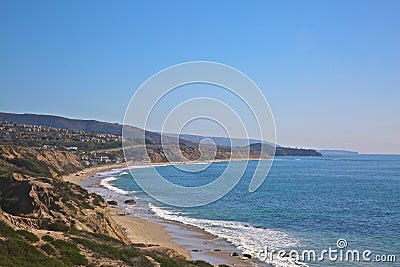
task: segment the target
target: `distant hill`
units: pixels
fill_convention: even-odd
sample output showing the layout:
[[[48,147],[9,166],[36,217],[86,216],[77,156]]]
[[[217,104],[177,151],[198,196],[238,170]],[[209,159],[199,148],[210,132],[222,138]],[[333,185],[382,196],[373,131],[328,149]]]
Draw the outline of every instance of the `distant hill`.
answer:
[[[358,155],[358,152],[343,150],[319,150],[317,151],[323,155],[323,156],[336,155]]]
[[[122,129],[122,125],[116,123],[112,123],[102,122],[94,120],[89,120],[69,119],[64,117],[49,115],[27,114],[20,114],[6,113],[0,112],[0,120],[8,121],[21,124],[40,125],[46,127],[50,127],[66,129],[70,130],[83,131],[87,132],[94,131],[101,133],[104,133],[117,135],[121,135]],[[138,131],[140,130],[136,128]]]
[[[59,128],[78,131],[92,132],[117,135],[121,136],[123,125],[116,123],[111,123],[92,120],[71,119],[59,116],[50,115],[28,114],[20,114],[8,113],[0,112],[0,120],[12,122],[22,124],[35,125],[39,125],[44,127],[48,127]],[[141,138],[143,135],[143,130],[139,128],[132,126],[127,126],[126,129],[128,133],[130,138]],[[146,137],[150,142],[159,143],[161,138],[160,134],[154,132],[146,131]]]
[[[275,152],[275,156],[321,156],[321,153],[318,152],[314,149],[308,149],[284,147],[276,147]],[[250,151],[261,151],[261,143],[250,144]],[[262,148],[263,152],[268,153],[266,154],[271,154],[271,151],[273,151],[273,147],[271,145],[265,144],[264,144]]]
[[[256,139],[250,139],[236,138],[220,137],[210,136],[206,136],[187,134],[180,134],[178,138],[196,143],[197,143],[206,138],[213,140],[216,145],[221,146],[231,146],[231,142],[237,145],[238,146],[246,146],[250,144],[259,143],[264,142],[263,141]],[[176,138],[179,135],[175,134],[171,134],[167,133],[169,134],[164,134],[164,135]],[[265,142],[264,143],[272,145],[274,144],[267,142]],[[280,145],[275,145],[278,146]]]
[[[123,125],[116,123],[103,122],[94,120],[71,119],[59,116],[50,115],[28,114],[17,114],[0,112],[0,120],[23,124],[36,125],[47,127],[59,128],[78,131],[93,132],[117,135],[122,135],[122,131]],[[198,145],[199,142],[205,138],[209,138],[213,140],[217,146],[230,146],[229,138],[221,137],[209,137],[185,134],[180,136],[180,144],[188,145],[193,147]],[[276,148],[276,156],[321,156],[321,154],[315,150],[311,149],[302,149],[282,147],[277,145]],[[260,151],[261,145],[261,141],[256,139],[251,139],[248,141],[244,139],[235,139],[239,145],[245,146],[250,142],[250,150],[254,152],[260,152],[269,154],[273,152],[273,143],[264,142],[264,150]],[[161,142],[161,134],[156,132],[145,131],[146,140],[146,144],[151,145],[160,146]],[[130,138],[142,138],[144,130],[133,126],[126,126],[127,132]],[[168,144],[168,139],[172,140],[176,138],[176,134],[166,134],[164,139]]]

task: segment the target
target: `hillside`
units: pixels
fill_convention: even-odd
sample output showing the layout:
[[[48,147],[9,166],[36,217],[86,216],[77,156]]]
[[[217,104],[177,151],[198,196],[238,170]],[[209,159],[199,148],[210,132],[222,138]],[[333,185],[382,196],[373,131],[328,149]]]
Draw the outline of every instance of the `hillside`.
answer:
[[[218,146],[231,146],[232,142],[238,146],[245,146],[249,144],[260,143],[261,141],[257,139],[253,139],[233,138],[224,137],[210,136],[192,135],[190,134],[180,134],[178,138],[196,143],[198,143],[204,139],[210,139]],[[175,134],[165,134],[165,135],[176,138],[179,135]]]
[[[48,115],[26,114],[17,114],[0,112],[0,120],[22,124],[35,125],[46,127],[65,129],[74,131],[93,132],[105,134],[110,134],[118,136],[122,136],[122,125],[115,123],[102,122],[94,120],[88,120],[70,119],[58,116]],[[213,140],[219,148],[219,151],[225,151],[227,146],[230,146],[230,142],[229,138],[219,137],[208,137],[184,134],[180,135],[179,144],[191,147],[198,147],[198,143],[205,138],[209,138]],[[277,146],[276,152],[276,156],[320,156],[321,154],[311,149],[306,149],[288,148]],[[132,126],[126,126],[126,136],[130,138],[132,143],[135,144],[143,142],[143,130]],[[156,147],[155,151],[160,151],[161,147],[161,134],[149,131],[145,131],[146,144]],[[254,158],[256,153],[260,152],[256,145],[260,143],[260,141],[255,139],[250,139],[249,142],[251,145],[250,150],[254,152],[251,157]],[[166,134],[163,140],[167,143],[171,143],[176,138],[176,134]],[[247,140],[241,139],[237,139],[235,140],[244,146],[247,145]],[[273,150],[269,148],[262,153],[269,153],[270,156]],[[223,152],[218,158],[229,158],[226,156],[222,156]],[[265,143],[268,146],[274,145],[269,143]],[[164,158],[162,155],[158,158]]]
[[[357,152],[345,150],[318,150],[318,152],[325,156],[329,156],[344,155],[358,155],[359,153]]]
[[[40,173],[44,175],[63,174],[53,171],[63,169],[69,171],[76,171],[85,167],[103,165],[109,163],[120,163],[125,161],[148,162],[158,163],[162,162],[207,161],[215,159],[244,158],[257,158],[261,157],[268,158],[268,154],[250,151],[250,157],[246,152],[246,148],[232,148],[224,146],[201,145],[190,142],[188,144],[182,143],[178,145],[168,144],[162,145],[156,142],[147,140],[145,152],[143,146],[134,143],[130,146],[125,146],[125,155],[122,150],[122,137],[117,135],[61,129],[25,124],[20,124],[0,121],[0,148],[3,155],[0,159],[0,175],[4,166],[17,170],[22,168],[25,174]],[[53,160],[52,164],[48,165],[48,160]],[[22,151],[26,158],[20,157]],[[75,163],[70,166],[71,162]]]
[[[0,120],[18,123],[20,124],[41,125],[39,126],[58,128],[79,131],[104,133],[117,135],[121,135],[122,129],[122,125],[93,120],[89,120],[69,119],[64,117],[58,116],[49,115],[27,114],[20,114],[8,113],[0,112]],[[139,130],[137,127],[136,129],[138,132]]]
[[[188,262],[174,250],[143,244],[130,244],[121,229],[109,214],[107,206],[101,197],[94,194],[90,194],[79,186],[56,179],[32,177],[14,173],[12,176],[0,176],[0,266],[24,266],[28,267],[37,266],[128,266],[146,267],[155,266],[212,266],[204,262]]]
[[[0,145],[0,175],[10,173],[17,173],[35,176],[55,177],[79,171],[84,168],[83,164],[78,155],[72,152],[66,151],[51,150],[28,147],[23,147],[7,145]]]
[[[102,122],[94,120],[89,120],[71,119],[59,116],[50,115],[28,114],[20,114],[8,113],[0,112],[0,121],[6,121],[21,124],[36,125],[46,127],[65,129],[77,131],[92,132],[122,136],[122,124],[114,123]],[[141,138],[143,135],[143,130],[136,127],[131,126],[127,126],[126,130],[128,135],[132,138]],[[156,142],[158,142],[161,138],[160,134],[148,131],[145,131],[146,139]]]
[[[321,153],[320,153],[313,149],[309,149],[282,147],[276,147],[275,152],[275,156],[322,156]],[[260,143],[250,144],[250,150],[253,151],[261,151],[261,145]],[[264,144],[262,148],[264,153],[271,154],[271,150],[272,152],[274,148],[267,144]]]
[[[20,266],[24,267],[55,266],[59,267],[70,266],[135,266],[139,267],[162,266],[211,266],[210,264],[200,261],[193,262],[187,261],[174,250],[155,246],[150,244],[130,244],[123,231],[109,214],[108,208],[101,196],[89,193],[79,186],[62,180],[60,176],[78,171],[83,169],[82,161],[77,152],[43,148],[40,144],[36,146],[20,146],[9,144],[0,144],[0,266],[9,267]]]

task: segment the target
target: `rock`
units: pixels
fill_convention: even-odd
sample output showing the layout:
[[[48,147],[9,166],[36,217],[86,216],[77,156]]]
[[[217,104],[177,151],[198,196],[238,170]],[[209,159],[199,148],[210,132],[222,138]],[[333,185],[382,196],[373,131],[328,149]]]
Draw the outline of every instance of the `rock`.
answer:
[[[249,254],[245,253],[243,255],[244,258],[250,259],[253,257]]]
[[[213,249],[214,252],[220,252],[222,250],[220,249]]]
[[[156,246],[151,247],[143,248],[145,250],[158,253],[166,257],[177,259],[186,260],[186,257],[182,255],[178,252],[175,250],[168,248]]]
[[[124,203],[127,204],[136,204],[136,201],[133,199],[127,199],[129,200],[125,200]]]
[[[233,252],[233,254],[232,252],[230,256],[235,257],[235,256],[239,256],[240,255],[236,252]]]
[[[107,201],[107,204],[112,205],[118,205],[118,203],[116,201],[112,200],[111,201]]]
[[[71,228],[74,230],[78,231],[82,231],[83,229],[81,226],[76,223],[75,223],[71,225]]]

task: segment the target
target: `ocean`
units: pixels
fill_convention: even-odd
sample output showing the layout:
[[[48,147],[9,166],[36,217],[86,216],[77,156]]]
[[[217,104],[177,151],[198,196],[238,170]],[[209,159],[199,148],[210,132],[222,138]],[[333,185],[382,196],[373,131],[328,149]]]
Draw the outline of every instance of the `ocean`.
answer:
[[[138,205],[120,205],[127,211],[144,217],[155,216],[199,227],[231,243],[239,250],[260,258],[260,262],[267,262],[280,266],[298,266],[290,256],[299,256],[301,262],[308,266],[400,266],[400,155],[352,155],[348,156],[302,157],[279,157],[275,159],[268,177],[257,191],[250,193],[248,187],[257,162],[250,160],[242,178],[233,190],[217,201],[204,206],[192,208],[182,208],[172,207],[159,202],[150,197],[138,187],[128,170],[113,170],[99,174],[96,179],[90,179],[83,183],[83,187],[102,195],[107,199],[118,200],[120,204],[125,199],[136,198]],[[212,164],[203,172],[184,172],[172,166],[156,166],[158,172],[172,182],[186,186],[196,186],[208,183],[217,178],[226,168],[227,162],[217,162]],[[133,175],[145,175],[149,168],[136,168],[131,170]],[[284,250],[282,257],[274,256],[272,250]],[[394,255],[398,263],[394,263]]]

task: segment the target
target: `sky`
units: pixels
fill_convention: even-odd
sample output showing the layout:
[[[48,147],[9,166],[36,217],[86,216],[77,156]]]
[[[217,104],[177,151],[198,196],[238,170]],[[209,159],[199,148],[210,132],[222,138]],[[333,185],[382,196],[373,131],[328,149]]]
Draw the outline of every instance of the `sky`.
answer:
[[[6,1],[0,2],[0,111],[6,112],[50,114],[121,123],[129,101],[137,88],[152,75],[172,65],[197,60],[219,62],[234,67],[249,76],[259,87],[268,101],[275,120],[277,144],[288,146],[327,149],[345,149],[368,153],[400,153],[400,104],[400,15],[400,1],[185,1]],[[221,92],[218,99],[230,99]],[[157,131],[156,123],[150,127]]]

